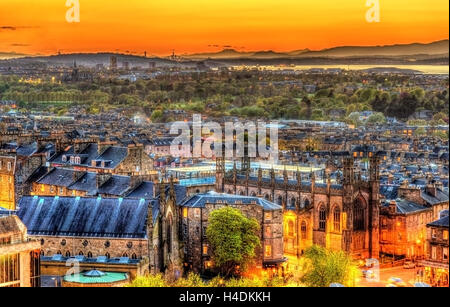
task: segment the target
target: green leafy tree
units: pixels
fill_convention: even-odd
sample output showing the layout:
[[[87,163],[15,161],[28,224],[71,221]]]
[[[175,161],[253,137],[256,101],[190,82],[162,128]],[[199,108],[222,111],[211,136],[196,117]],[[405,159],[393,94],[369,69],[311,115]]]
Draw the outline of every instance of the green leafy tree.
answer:
[[[309,287],[328,287],[333,283],[339,283],[346,286],[354,286],[355,279],[359,276],[359,271],[357,266],[352,259],[350,255],[342,251],[332,251],[319,246],[313,246],[306,250],[302,259],[300,272],[301,270],[300,282]]]
[[[250,219],[246,217],[237,209],[229,207],[225,207],[212,212],[209,219],[209,224],[206,232],[207,238],[211,245],[213,254],[213,258],[216,268],[219,269],[222,276],[228,277],[238,273],[238,269],[243,271],[255,256],[255,249],[260,246],[260,240],[257,234],[259,230],[259,225],[255,219]]]
[[[125,287],[165,287],[169,286],[167,282],[164,278],[162,274],[158,274],[154,275],[142,276],[138,277]]]
[[[370,124],[382,124],[386,123],[386,119],[384,115],[381,113],[378,112],[373,114],[367,119],[367,123]]]

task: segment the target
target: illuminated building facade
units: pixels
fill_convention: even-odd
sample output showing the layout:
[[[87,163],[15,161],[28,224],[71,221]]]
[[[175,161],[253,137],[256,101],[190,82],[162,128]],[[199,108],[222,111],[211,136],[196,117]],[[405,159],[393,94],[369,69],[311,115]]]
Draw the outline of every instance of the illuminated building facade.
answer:
[[[15,210],[15,175],[16,161],[16,157],[12,156],[0,156],[0,207],[5,208],[11,210]]]
[[[326,183],[316,183],[315,174],[311,173],[310,178],[304,179],[301,173],[297,171],[296,178],[289,178],[287,171],[283,172],[282,178],[278,178],[272,169],[269,178],[263,177],[261,168],[257,177],[250,176],[250,168],[226,172],[223,158],[217,158],[216,190],[237,195],[245,195],[263,198],[281,205],[284,210],[284,249],[287,254],[299,258],[307,248],[314,244],[335,250],[342,250],[350,253],[356,258],[379,258],[379,210],[380,206],[379,191],[379,165],[380,159],[377,154],[371,152],[366,154],[369,162],[369,171],[368,178],[362,179],[360,174],[355,173],[354,158],[347,156],[343,158],[343,178],[341,183],[331,183],[331,178],[327,178]]]
[[[247,218],[255,218],[259,225],[261,230],[259,234],[261,246],[256,249],[255,263],[256,269],[260,270],[264,268],[281,269],[283,264],[287,260],[284,258],[283,241],[283,216],[282,207],[264,199],[255,197],[225,194],[221,194],[214,192],[210,192],[202,194],[198,194],[188,198],[181,205],[181,237],[184,245],[185,265],[186,266],[196,272],[206,272],[214,266],[210,245],[207,239],[206,232],[208,225],[208,220],[212,211],[228,206],[240,210]]]
[[[29,240],[27,234],[27,229],[17,216],[13,215],[7,215],[3,214],[4,210],[0,210],[0,287],[40,287],[40,244],[36,241]]]
[[[422,275],[424,279],[423,281],[433,286],[442,287],[449,287],[449,222],[448,209],[447,212],[439,219],[427,225],[428,234],[426,259],[421,262],[423,269]]]

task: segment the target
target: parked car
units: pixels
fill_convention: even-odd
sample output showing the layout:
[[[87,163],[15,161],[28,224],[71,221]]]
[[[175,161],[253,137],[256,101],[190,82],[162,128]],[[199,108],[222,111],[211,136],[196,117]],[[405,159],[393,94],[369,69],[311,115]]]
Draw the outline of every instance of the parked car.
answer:
[[[407,287],[407,284],[401,279],[396,277],[392,277],[390,278],[389,278],[387,287]]]
[[[363,270],[362,273],[363,277],[369,279],[373,279],[375,276],[374,272],[371,270]]]
[[[412,269],[416,268],[416,264],[414,262],[410,261],[406,261],[403,266],[404,269]]]

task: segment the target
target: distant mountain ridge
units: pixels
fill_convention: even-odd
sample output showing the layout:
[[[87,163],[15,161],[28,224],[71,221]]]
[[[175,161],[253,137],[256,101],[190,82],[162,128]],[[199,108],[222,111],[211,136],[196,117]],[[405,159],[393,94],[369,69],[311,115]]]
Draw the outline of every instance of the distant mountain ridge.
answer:
[[[351,64],[415,64],[448,65],[449,57],[449,39],[426,44],[418,43],[381,46],[346,46],[336,47],[315,51],[304,49],[287,52],[279,52],[271,50],[255,51],[238,51],[234,49],[226,49],[216,52],[192,54],[186,54],[174,57],[149,57],[127,54],[122,54],[106,52],[61,54],[48,56],[29,56],[20,54],[0,52],[0,64],[8,63],[18,65],[32,63],[43,63],[58,66],[72,66],[75,60],[79,65],[92,67],[98,64],[109,66],[111,56],[116,56],[119,68],[127,61],[130,67],[140,66],[147,67],[152,62],[158,66],[177,65],[181,64],[187,66],[194,67],[198,61],[205,61],[209,66],[236,65],[244,64],[253,65],[261,64],[268,65],[274,65],[281,64],[290,65]]]
[[[343,46],[330,48],[317,51],[312,51],[308,49],[285,52],[277,52],[270,50],[266,51],[240,52],[233,49],[227,49],[214,53],[202,53],[187,55],[183,58],[196,59],[229,59],[246,58],[250,59],[265,58],[301,58],[324,57],[348,57],[379,56],[400,56],[423,55],[448,55],[449,51],[449,40],[442,40],[426,44],[421,43],[403,44],[388,45],[382,46]]]

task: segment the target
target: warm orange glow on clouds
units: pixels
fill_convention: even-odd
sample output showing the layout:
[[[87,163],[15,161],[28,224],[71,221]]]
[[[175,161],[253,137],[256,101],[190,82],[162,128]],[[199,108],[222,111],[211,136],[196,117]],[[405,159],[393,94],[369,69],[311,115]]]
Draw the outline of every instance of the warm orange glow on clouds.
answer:
[[[378,45],[419,42],[425,43],[449,38],[449,4],[447,0],[380,0],[380,23],[368,23],[365,18],[367,9],[365,0],[173,0],[169,1],[143,0],[79,0],[81,9],[80,23],[66,23],[66,0],[0,0],[0,52],[5,52],[53,54],[57,52],[126,51],[138,54],[145,51],[149,54],[169,54],[173,48],[178,53],[221,50],[225,45],[240,50],[270,50],[283,51],[307,48],[320,49],[342,45]]]

